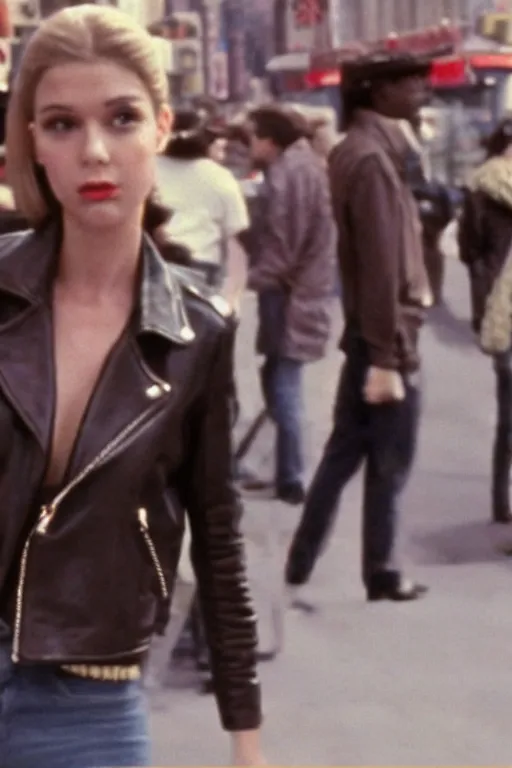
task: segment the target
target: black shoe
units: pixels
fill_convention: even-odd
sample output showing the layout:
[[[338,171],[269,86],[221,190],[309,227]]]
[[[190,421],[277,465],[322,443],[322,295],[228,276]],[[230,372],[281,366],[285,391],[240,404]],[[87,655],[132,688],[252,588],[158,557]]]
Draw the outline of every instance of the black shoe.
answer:
[[[509,506],[506,506],[493,509],[493,514],[492,521],[497,524],[508,524],[512,523],[512,513]]]
[[[242,491],[252,492],[269,491],[275,491],[275,484],[273,481],[264,479],[246,471],[237,478],[238,485]]]
[[[295,506],[303,504],[305,500],[306,496],[305,490],[301,483],[290,483],[288,484],[284,484],[278,487],[277,492],[277,498],[285,503]]]
[[[404,602],[417,600],[425,596],[428,591],[428,587],[410,581],[403,576],[400,572],[394,571],[389,571],[376,574],[370,578],[367,588],[367,597],[368,601],[373,602],[386,600],[396,602]]]

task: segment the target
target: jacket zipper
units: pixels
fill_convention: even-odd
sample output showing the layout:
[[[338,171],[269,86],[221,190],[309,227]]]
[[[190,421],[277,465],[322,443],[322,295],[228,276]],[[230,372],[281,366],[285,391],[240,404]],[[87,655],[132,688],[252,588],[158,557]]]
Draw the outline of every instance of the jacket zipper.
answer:
[[[152,561],[158,578],[161,594],[164,600],[169,597],[169,593],[164,572],[149,529],[148,516],[147,510],[141,507],[138,511],[138,518],[140,529]]]
[[[101,465],[108,457],[147,417],[147,412],[141,414],[129,424],[112,440],[102,450],[82,471],[59,492],[52,502],[41,507],[39,519],[28,535],[22,552],[16,597],[13,644],[12,649],[12,660],[15,664],[19,661],[20,639],[24,597],[28,558],[31,542],[35,535],[45,535],[60,505],[70,492]],[[152,373],[151,376],[156,383],[146,390],[148,397],[155,399],[165,392],[170,392],[172,386]],[[155,556],[158,557],[155,549]]]

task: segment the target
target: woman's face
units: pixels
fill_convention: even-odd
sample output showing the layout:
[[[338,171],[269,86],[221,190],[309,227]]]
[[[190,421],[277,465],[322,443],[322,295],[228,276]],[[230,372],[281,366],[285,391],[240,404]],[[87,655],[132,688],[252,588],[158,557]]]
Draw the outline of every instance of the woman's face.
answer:
[[[227,140],[224,138],[216,138],[211,144],[209,148],[209,158],[220,164],[224,164],[226,159],[227,147]]]
[[[44,74],[35,92],[33,132],[36,161],[43,166],[53,193],[62,206],[64,217],[91,228],[113,227],[137,218],[141,220],[145,201],[154,185],[156,155],[162,148],[170,131],[171,119],[170,109],[163,107],[157,115],[149,94],[145,86],[133,72],[111,61],[99,61],[92,63],[72,63],[55,66]]]

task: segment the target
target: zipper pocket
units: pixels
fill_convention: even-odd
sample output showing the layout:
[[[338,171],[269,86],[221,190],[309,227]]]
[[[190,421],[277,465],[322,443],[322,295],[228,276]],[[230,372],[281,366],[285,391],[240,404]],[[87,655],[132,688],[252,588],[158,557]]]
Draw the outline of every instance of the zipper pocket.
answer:
[[[59,506],[66,496],[92,472],[99,467],[120,444],[147,418],[147,411],[128,424],[113,440],[109,442],[101,452],[48,504],[41,508],[39,519],[28,535],[22,553],[16,596],[14,627],[12,653],[12,662],[17,663],[19,659],[20,640],[27,566],[30,545],[35,534],[44,536]],[[171,384],[153,376],[155,384],[147,390],[147,394],[150,399],[157,399],[162,395],[171,391]],[[158,565],[162,575],[161,585],[165,586],[165,597],[169,596],[163,572],[159,563],[158,556],[148,532],[148,537],[154,551],[152,558]]]
[[[54,510],[53,515],[66,496],[90,474],[98,468],[109,456],[114,451],[115,451],[130,434],[135,431],[140,424],[146,420],[148,414],[145,412],[138,417],[123,429],[113,440],[109,442],[101,452],[58,494],[50,505]],[[46,532],[47,524],[42,533]],[[155,385],[159,390],[159,385]],[[150,393],[150,397],[155,396]]]
[[[158,578],[161,594],[163,599],[167,599],[169,596],[169,592],[166,581],[164,572],[149,529],[148,516],[147,510],[144,508],[139,508],[137,515],[138,515],[139,526],[154,567]]]

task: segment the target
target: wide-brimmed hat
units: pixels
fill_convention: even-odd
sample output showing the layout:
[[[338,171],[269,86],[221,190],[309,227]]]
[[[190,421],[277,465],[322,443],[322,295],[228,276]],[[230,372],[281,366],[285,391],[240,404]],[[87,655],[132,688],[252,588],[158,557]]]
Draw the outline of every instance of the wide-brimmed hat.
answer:
[[[431,58],[416,56],[408,53],[398,52],[375,52],[354,58],[343,63],[341,67],[343,87],[349,89],[367,87],[376,82],[386,80],[395,80],[416,75],[427,76],[431,70],[432,62]]]

